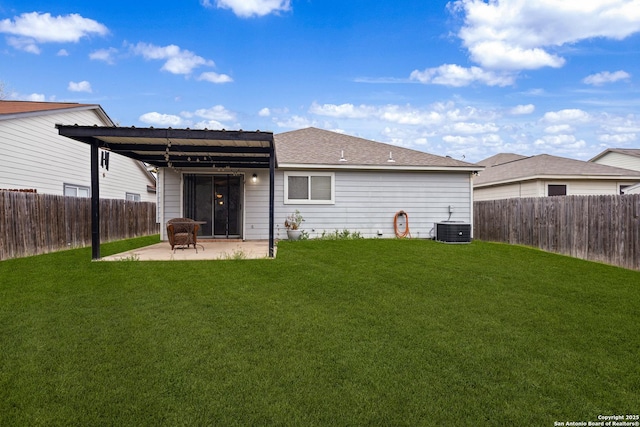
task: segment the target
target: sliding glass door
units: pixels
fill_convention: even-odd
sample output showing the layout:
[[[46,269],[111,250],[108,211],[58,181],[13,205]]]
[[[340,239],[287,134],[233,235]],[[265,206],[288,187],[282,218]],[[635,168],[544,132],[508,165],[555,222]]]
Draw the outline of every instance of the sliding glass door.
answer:
[[[203,237],[220,238],[242,238],[242,215],[243,183],[242,176],[234,175],[201,175],[189,174],[184,176],[184,211],[186,216],[206,223],[201,225],[199,234]]]

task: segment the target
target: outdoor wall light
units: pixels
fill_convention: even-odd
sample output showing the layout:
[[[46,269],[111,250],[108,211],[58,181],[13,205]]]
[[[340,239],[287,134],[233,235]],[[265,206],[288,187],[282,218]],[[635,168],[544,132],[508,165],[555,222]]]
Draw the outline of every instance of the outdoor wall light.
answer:
[[[257,176],[258,175],[254,173],[252,176],[252,182],[255,183],[256,183],[258,178]]]

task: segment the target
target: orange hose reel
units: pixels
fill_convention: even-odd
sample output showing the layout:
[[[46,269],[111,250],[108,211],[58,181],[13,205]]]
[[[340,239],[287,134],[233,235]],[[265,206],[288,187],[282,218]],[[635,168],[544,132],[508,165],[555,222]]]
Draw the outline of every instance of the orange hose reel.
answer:
[[[396,213],[394,217],[394,229],[396,237],[399,238],[411,237],[409,226],[408,215],[406,212],[401,210]],[[404,216],[405,218],[404,230],[399,230],[398,225],[398,220],[400,216]]]

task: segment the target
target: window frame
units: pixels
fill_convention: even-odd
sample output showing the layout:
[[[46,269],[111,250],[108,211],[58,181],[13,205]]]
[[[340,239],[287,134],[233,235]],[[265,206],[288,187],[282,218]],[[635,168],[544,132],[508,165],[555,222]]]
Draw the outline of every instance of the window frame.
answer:
[[[63,183],[63,195],[69,197],[79,197],[90,198],[91,196],[91,188],[88,186],[73,184],[67,183]],[[75,189],[76,194],[72,196],[67,194],[67,189]],[[86,190],[88,195],[84,196],[78,195],[78,190]]]
[[[552,183],[554,184],[547,184],[547,188],[546,186],[547,191],[546,193],[547,197],[553,197],[564,196],[568,195],[568,188],[567,184],[556,183],[558,184]],[[551,195],[549,191],[551,187],[564,187],[564,194],[557,194]]]
[[[335,172],[297,171],[293,171],[289,172],[284,172],[284,204],[296,204],[319,205],[331,205],[335,204]],[[311,181],[313,176],[318,177],[330,177],[331,184],[330,185],[330,199],[324,200],[311,199]],[[289,177],[304,177],[308,178],[308,199],[289,199]]]
[[[141,199],[141,195],[138,193],[126,192],[125,195],[125,200],[127,201],[138,202],[142,201]]]

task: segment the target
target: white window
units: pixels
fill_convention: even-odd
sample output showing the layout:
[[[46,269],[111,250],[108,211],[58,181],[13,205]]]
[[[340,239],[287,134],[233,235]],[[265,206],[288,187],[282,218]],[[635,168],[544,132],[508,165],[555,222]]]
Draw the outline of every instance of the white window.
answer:
[[[90,189],[89,187],[71,184],[64,184],[64,195],[74,197],[90,197]]]
[[[284,191],[285,195],[284,199],[286,204],[334,204],[335,182],[334,184],[335,177],[333,173],[319,172],[285,172],[284,187]]]
[[[128,201],[132,201],[137,202],[141,201],[141,197],[140,194],[132,193],[128,193],[127,191],[126,196],[126,200]]]

